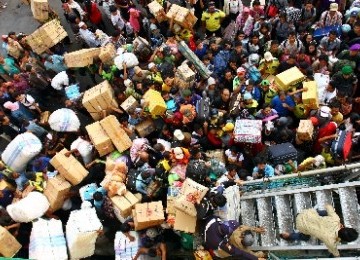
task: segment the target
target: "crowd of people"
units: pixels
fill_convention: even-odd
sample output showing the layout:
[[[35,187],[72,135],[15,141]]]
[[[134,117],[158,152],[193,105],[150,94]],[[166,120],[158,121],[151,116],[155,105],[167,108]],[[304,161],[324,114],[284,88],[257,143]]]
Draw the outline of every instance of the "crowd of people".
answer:
[[[81,99],[70,98],[64,88],[77,84],[81,93],[105,80],[111,84],[117,104],[121,104],[131,96],[138,104],[127,111],[120,106],[102,112],[101,118],[114,114],[133,143],[130,157],[128,151],[121,154],[126,163],[127,185],[128,190],[142,195],[141,202],[162,201],[165,209],[168,189],[179,188],[187,177],[210,189],[203,199],[195,202],[197,214],[197,232],[204,239],[204,248],[217,257],[237,256],[241,259],[265,259],[266,254],[249,250],[257,233],[267,232],[263,227],[242,226],[239,218],[230,222],[220,220],[213,211],[226,205],[224,190],[236,184],[240,190],[244,181],[339,165],[356,159],[359,145],[358,134],[360,127],[360,89],[358,83],[360,72],[360,1],[269,0],[266,6],[255,0],[248,6],[240,0],[208,1],[156,0],[165,10],[156,17],[144,9],[148,3],[142,1],[143,9],[129,0],[78,1],[63,0],[59,3],[74,36],[68,37],[42,54],[36,54],[27,43],[25,33],[11,32],[2,36],[0,63],[1,95],[0,121],[3,139],[13,140],[19,134],[30,132],[41,140],[44,149],[31,161],[23,172],[16,172],[2,161],[1,166],[1,179],[10,185],[0,191],[1,224],[14,234],[23,247],[18,256],[27,257],[31,223],[17,223],[6,213],[6,207],[21,197],[24,190],[43,191],[47,180],[57,174],[50,162],[51,158],[65,148],[90,172],[81,183],[72,187],[66,198],[67,207],[56,211],[48,211],[44,217],[61,219],[65,225],[71,211],[80,208],[82,200],[78,189],[94,182],[98,189],[88,190],[87,200],[93,204],[104,227],[103,235],[113,242],[116,232],[123,232],[130,241],[136,239],[128,233],[135,226],[132,218],[121,221],[115,216],[109,188],[101,186],[107,170],[106,156],[100,156],[91,141],[85,127],[95,121],[81,103]],[[339,256],[336,246],[338,239],[351,242],[357,238],[357,231],[342,226],[333,208],[329,204],[325,211],[308,210],[298,216],[297,227],[302,233],[285,233],[280,236],[288,240],[308,240],[310,235],[322,239],[334,256]],[[63,56],[75,42],[83,48],[94,48],[111,44],[125,52],[134,53],[140,62],[138,66],[128,67],[125,60],[121,70],[114,63],[104,63],[99,59],[94,59],[94,63],[84,68],[68,68]],[[143,254],[170,259],[173,248],[194,249],[184,243],[184,232],[173,231],[171,222],[141,232],[141,247],[133,259],[137,259]],[[45,111],[53,112],[61,108],[73,109],[79,119],[80,125],[78,132],[55,132],[42,117]],[[173,17],[162,19],[173,3],[182,6],[194,13],[198,20],[193,27],[182,28]],[[237,136],[240,121],[245,119],[260,123],[260,141],[245,141]],[[166,105],[163,115],[152,115],[142,97],[150,89],[159,92]],[[304,76],[304,80],[285,89],[277,85],[274,77],[296,66]],[[296,150],[296,156],[276,164],[267,154],[272,146],[288,143]],[[302,83],[316,80],[319,89],[316,108],[301,99],[308,90]],[[351,136],[350,151],[339,153],[333,146],[343,134]],[[156,130],[141,138],[135,127],[148,120],[152,121]],[[308,120],[314,129],[310,137],[297,134],[300,120]],[[186,60],[179,44],[183,40],[199,60]],[[186,65],[195,75],[188,79],[177,70],[180,65]],[[199,72],[197,63],[202,63],[209,73],[207,79]],[[320,225],[310,229],[305,222],[315,218]],[[319,78],[328,79],[321,87]]]

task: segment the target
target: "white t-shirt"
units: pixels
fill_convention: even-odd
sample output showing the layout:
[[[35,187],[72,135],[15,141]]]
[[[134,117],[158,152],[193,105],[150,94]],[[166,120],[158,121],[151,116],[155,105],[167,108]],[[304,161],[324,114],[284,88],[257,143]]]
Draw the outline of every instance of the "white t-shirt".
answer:
[[[244,159],[244,157],[242,153],[235,155],[236,156],[232,155],[232,154],[230,149],[229,149],[225,151],[225,154],[228,159],[229,162],[242,162]]]
[[[224,182],[229,181],[229,180],[228,176],[227,178],[228,172],[227,172],[221,176],[216,182],[219,184],[223,183]],[[234,180],[238,180],[240,179],[237,173],[234,177]]]
[[[87,164],[91,162],[92,152],[93,147],[91,143],[85,140],[80,137],[78,137],[71,145],[70,149],[72,150],[77,149],[82,157],[85,164]]]

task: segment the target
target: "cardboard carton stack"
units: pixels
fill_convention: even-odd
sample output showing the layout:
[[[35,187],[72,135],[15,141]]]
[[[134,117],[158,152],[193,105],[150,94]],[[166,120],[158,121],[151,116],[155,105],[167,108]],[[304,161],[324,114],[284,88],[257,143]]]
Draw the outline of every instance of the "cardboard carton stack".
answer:
[[[162,97],[160,92],[150,89],[144,94],[143,98],[148,105],[149,111],[153,116],[160,116],[164,114],[166,112],[167,108],[166,104],[163,98]]]
[[[314,127],[314,126],[311,120],[300,120],[300,122],[296,133],[299,139],[302,140],[310,141],[313,139]]]
[[[110,43],[109,43],[104,46],[100,48],[99,58],[103,63],[112,64],[114,59],[116,55],[116,50],[114,45]]]
[[[143,121],[135,126],[135,130],[138,136],[143,137],[145,137],[149,135],[155,131],[156,129],[155,123],[154,122],[151,118],[147,118],[147,119]]]
[[[67,35],[67,33],[61,25],[59,20],[54,19],[50,21],[43,25],[31,34],[26,37],[26,40],[29,45],[36,54],[41,55],[41,54],[57,44],[64,39]]]
[[[46,186],[43,193],[46,197],[48,200],[50,204],[50,208],[54,211],[60,209],[63,205],[66,196],[70,190],[71,186],[71,184],[67,181],[63,177],[58,175],[48,180]]]
[[[122,128],[119,122],[115,116],[111,115],[100,121],[101,126],[110,138],[116,148],[119,152],[123,152],[128,149],[132,146],[132,142],[128,135],[126,133]]]
[[[275,84],[277,85],[278,89],[286,91],[287,90],[291,87],[296,85],[304,80],[305,80],[305,75],[295,66],[275,76]]]
[[[86,67],[94,63],[94,58],[99,57],[100,52],[100,48],[90,48],[88,49],[84,49],[64,54],[64,59],[65,63],[68,68],[77,68]]]
[[[114,151],[114,147],[110,138],[106,133],[101,126],[99,122],[96,122],[92,124],[87,126],[86,125],[86,129],[90,138],[96,149],[101,157]]]
[[[59,174],[63,177],[73,185],[76,185],[80,183],[88,174],[88,172],[80,162],[72,155],[68,157],[64,155],[69,151],[65,148],[58,153],[50,160],[50,164],[57,170],[58,170]]]
[[[133,96],[130,96],[120,105],[122,109],[123,109],[127,112],[129,112],[130,109],[134,109],[138,107],[139,105],[137,101]]]
[[[11,258],[20,250],[22,246],[21,245],[16,239],[8,230],[1,226],[0,227],[0,252],[1,256],[8,257],[6,258]]]
[[[190,82],[195,80],[195,72],[191,70],[187,64],[183,64],[177,68],[177,73],[181,79],[187,82]]]
[[[102,111],[105,110],[109,111],[111,106],[118,107],[118,105],[115,99],[113,90],[109,82],[105,80],[105,81],[84,92],[82,103],[83,105],[93,118],[95,120],[101,120]]]
[[[123,222],[126,218],[130,216],[135,205],[140,202],[140,199],[133,194],[129,191],[128,191],[122,196],[115,196],[111,198],[112,203],[114,207],[114,212],[118,219]]]
[[[136,231],[145,229],[159,225],[163,223],[165,219],[164,216],[163,206],[161,200],[156,202],[144,203],[135,205],[135,209],[133,211],[133,216],[134,220],[135,228]]]
[[[31,0],[31,10],[33,15],[35,19],[41,22],[43,22],[49,19],[49,5],[48,0]]]
[[[160,21],[160,23],[167,20],[167,16],[166,15],[163,7],[155,0],[148,4],[148,7],[151,14],[156,18],[159,23]]]
[[[178,24],[184,28],[189,29],[193,27],[197,21],[197,19],[193,13],[188,9],[175,4],[172,4],[170,8],[166,15],[168,19],[172,19],[174,16],[174,21]]]
[[[305,81],[307,82],[303,82],[303,87],[308,89],[306,90],[308,91],[303,91],[302,94],[302,98],[303,104],[307,105],[309,108],[314,110],[319,108],[318,93],[317,85],[316,81]]]

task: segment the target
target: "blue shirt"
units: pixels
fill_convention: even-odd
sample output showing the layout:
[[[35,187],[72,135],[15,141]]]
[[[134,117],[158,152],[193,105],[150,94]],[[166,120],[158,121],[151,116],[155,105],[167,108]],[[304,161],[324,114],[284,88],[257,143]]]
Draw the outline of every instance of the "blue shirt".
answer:
[[[146,190],[151,181],[151,178],[148,178],[144,180],[141,175],[140,173],[136,180],[136,190],[141,193],[147,195],[147,190]]]
[[[67,68],[65,64],[64,63],[64,57],[60,55],[53,54],[51,57],[52,59],[52,63],[48,61],[46,61],[45,60],[44,65],[47,70],[51,70],[57,73],[59,73],[66,70]]]
[[[295,107],[295,103],[291,97],[290,96],[286,96],[286,98],[284,102],[281,101],[279,97],[280,96],[275,96],[272,100],[271,104],[273,109],[275,109],[280,117],[284,117],[289,116],[291,111],[284,107],[283,108],[283,103],[285,103],[289,106],[293,108]]]
[[[264,173],[265,177],[273,177],[275,172],[273,167],[267,164],[266,165],[264,169]],[[260,172],[259,171],[258,167],[254,167],[253,172],[253,176],[256,173]]]

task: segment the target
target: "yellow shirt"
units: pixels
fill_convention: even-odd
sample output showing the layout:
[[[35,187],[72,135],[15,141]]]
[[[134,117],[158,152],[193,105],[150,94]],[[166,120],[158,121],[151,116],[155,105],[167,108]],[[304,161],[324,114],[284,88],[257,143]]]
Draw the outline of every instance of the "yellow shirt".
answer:
[[[206,26],[206,29],[211,32],[214,32],[221,28],[221,20],[225,17],[225,13],[223,11],[216,9],[215,12],[211,13],[207,12],[209,11],[204,11],[202,14],[201,21],[205,22]]]
[[[343,116],[342,113],[338,112],[336,115],[332,115],[332,121],[336,123],[338,125],[340,125],[341,124],[343,120]]]
[[[264,75],[268,74],[271,75],[275,75],[277,71],[277,69],[280,64],[278,59],[276,58],[275,57],[271,63],[267,63],[267,67],[263,73]],[[259,68],[258,68],[260,72],[263,68],[264,68],[266,64],[265,59],[264,59],[260,61]]]

